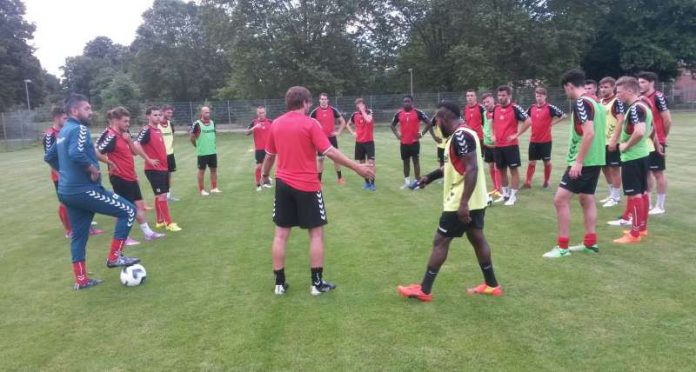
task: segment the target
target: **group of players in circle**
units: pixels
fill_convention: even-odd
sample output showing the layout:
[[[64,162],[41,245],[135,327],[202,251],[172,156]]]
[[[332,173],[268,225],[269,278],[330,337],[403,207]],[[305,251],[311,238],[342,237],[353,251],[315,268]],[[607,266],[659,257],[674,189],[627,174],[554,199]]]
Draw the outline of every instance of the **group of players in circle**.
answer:
[[[400,295],[430,302],[433,282],[446,257],[452,239],[466,235],[474,248],[485,282],[469,289],[467,293],[501,296],[503,292],[494,275],[490,249],[483,232],[485,210],[492,200],[515,206],[519,184],[520,151],[517,139],[531,127],[528,168],[524,188],[531,187],[537,159],[544,161],[544,188],[551,183],[551,127],[566,117],[562,110],[546,102],[546,90],[540,87],[535,90],[536,102],[526,111],[512,102],[512,89],[504,85],[497,89],[497,104],[492,93],[484,93],[479,105],[475,91],[466,91],[466,105],[441,101],[432,120],[413,106],[413,97],[404,96],[402,109],[395,115],[390,127],[399,141],[405,179],[402,188],[419,189],[443,177],[443,209],[427,268],[422,283],[397,287]],[[628,200],[624,214],[612,225],[631,226],[615,243],[637,243],[647,236],[648,214],[663,214],[666,189],[664,151],[671,120],[664,96],[653,88],[657,79],[654,73],[641,73],[638,77],[604,78],[599,83],[601,99],[595,97],[597,84],[585,78],[583,71],[571,70],[563,76],[562,85],[571,103],[571,130],[565,171],[554,199],[558,221],[558,244],[542,256],[549,258],[567,257],[573,252],[597,253],[595,189],[603,170],[611,191],[603,203],[604,208],[619,204],[621,183]],[[71,245],[76,289],[88,288],[101,282],[87,277],[84,261],[86,241],[94,212],[117,216],[116,229],[107,261],[107,267],[129,266],[140,261],[122,254],[123,246],[135,242],[127,236],[134,220],[138,221],[147,241],[164,236],[151,230],[144,215],[146,208],[135,176],[133,155],[144,158],[145,172],[155,194],[157,225],[170,231],[181,231],[169,214],[171,172],[176,171],[173,149],[172,107],[147,108],[148,122],[133,141],[129,133],[129,115],[121,106],[106,113],[110,125],[93,147],[88,130],[91,108],[85,97],[72,94],[65,102],[66,121],[59,109],[54,112],[54,127],[46,133],[45,159],[60,176],[56,185],[61,207],[61,219],[72,224]],[[292,227],[307,228],[310,240],[311,295],[319,295],[337,287],[323,278],[324,242],[323,226],[328,222],[321,185],[324,156],[334,160],[338,185],[346,184],[340,166],[348,167],[365,179],[363,189],[375,191],[374,115],[361,97],[354,102],[356,110],[346,122],[340,112],[329,105],[328,95],[321,93],[319,106],[310,112],[311,94],[305,87],[291,87],[286,94],[287,112],[271,122],[263,106],[257,107],[257,116],[245,133],[254,136],[256,165],[255,178],[257,190],[272,187],[269,172],[277,162],[273,220],[276,226],[272,247],[276,294],[282,295],[290,288],[285,278],[285,251]],[[202,181],[206,167],[211,171],[211,192],[218,192],[215,129],[208,107],[202,108],[201,117],[190,128],[191,140],[198,152],[199,193],[207,197]],[[585,234],[582,245],[569,246],[570,199],[576,193],[583,209]],[[429,132],[437,144],[439,168],[424,176],[420,176],[420,139]],[[354,162],[339,151],[336,138],[345,128],[356,138]],[[100,184],[99,160],[109,165],[109,175],[115,193],[105,190]],[[657,180],[658,202],[651,210],[649,173]],[[494,189],[487,192],[484,162],[487,166]],[[415,179],[410,180],[410,163],[413,162]]]

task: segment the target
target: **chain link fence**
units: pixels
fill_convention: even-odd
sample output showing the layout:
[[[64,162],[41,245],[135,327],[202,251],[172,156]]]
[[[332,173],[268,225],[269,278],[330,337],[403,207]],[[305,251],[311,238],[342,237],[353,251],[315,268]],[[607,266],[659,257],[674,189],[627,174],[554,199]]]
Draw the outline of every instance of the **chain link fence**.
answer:
[[[281,98],[269,99],[216,101],[197,101],[168,103],[175,108],[173,121],[179,132],[185,130],[198,118],[201,106],[210,106],[213,119],[221,130],[239,130],[247,127],[255,117],[255,110],[260,105],[265,105],[269,118],[274,118],[285,112],[285,101]],[[12,151],[36,145],[40,141],[44,131],[51,125],[50,107],[43,107],[31,111],[25,110],[0,113],[0,151]],[[378,124],[387,125],[401,106],[403,94],[385,94],[381,95],[365,95],[361,96],[373,111]],[[658,89],[664,93],[672,110],[696,111],[696,88],[678,90],[671,84],[660,84]],[[414,93],[414,105],[430,115],[435,109],[437,104],[443,99],[456,101],[465,104],[465,92],[440,92],[438,93]],[[359,96],[330,96],[331,104],[348,117],[354,110],[354,101]],[[123,105],[130,110],[133,116],[131,120],[134,129],[144,124],[146,105],[139,102],[128,102]],[[534,88],[517,88],[513,94],[513,101],[526,108],[535,102]],[[569,104],[562,88],[548,88],[548,101],[568,112]],[[99,133],[105,126],[104,112],[111,107],[95,112],[92,121],[93,134]],[[314,103],[318,105],[318,97],[314,96]],[[479,97],[485,91],[478,91]]]

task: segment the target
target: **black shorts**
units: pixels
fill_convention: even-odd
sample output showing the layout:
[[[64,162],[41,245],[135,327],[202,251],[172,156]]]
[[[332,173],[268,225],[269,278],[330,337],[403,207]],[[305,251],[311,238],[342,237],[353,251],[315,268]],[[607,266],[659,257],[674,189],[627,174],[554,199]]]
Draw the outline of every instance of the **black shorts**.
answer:
[[[437,233],[443,236],[452,238],[457,237],[461,237],[468,229],[477,229],[482,230],[484,227],[484,221],[485,209],[480,209],[478,210],[471,210],[470,213],[471,220],[468,224],[464,224],[458,217],[456,212],[443,212],[440,218]]]
[[[145,170],[146,177],[150,183],[153,191],[155,195],[163,194],[169,192],[169,172],[167,171],[149,170]]]
[[[495,163],[495,149],[491,147],[485,146],[483,148],[483,154],[484,162],[487,163]]]
[[[620,152],[617,147],[617,151],[610,151],[608,146],[606,146],[606,157],[605,155],[606,162],[606,166],[613,167],[617,167],[621,166],[620,153]]]
[[[666,170],[666,166],[665,157],[661,155],[656,151],[652,151],[649,155],[649,171],[661,171]],[[663,151],[666,151],[666,144],[663,144]]]
[[[529,142],[528,156],[530,161],[535,161],[540,160],[547,161],[551,160],[552,142],[547,142],[541,143]]]
[[[255,150],[255,156],[256,164],[262,164],[265,158],[266,153],[265,150]]]
[[[438,161],[441,166],[444,165],[445,161],[445,149],[443,148],[437,147],[437,157]]]
[[[132,203],[143,199],[139,184],[137,181],[129,181],[117,176],[111,175],[110,180],[114,193],[124,198]]]
[[[643,194],[647,189],[647,181],[648,177],[649,161],[648,157],[643,157],[643,158],[626,161],[621,164],[621,172],[622,184],[624,191],[624,195],[631,196]]]
[[[337,149],[339,148],[336,136],[330,136],[332,137],[328,137],[328,139],[332,146]],[[324,156],[325,155],[318,151],[317,156],[323,158]]]
[[[328,224],[322,191],[314,192],[307,192],[298,190],[288,185],[282,179],[276,179],[275,196],[273,216],[273,221],[279,227],[287,228],[297,226],[304,229],[309,229],[319,227]]]
[[[407,160],[410,158],[418,159],[419,158],[420,150],[420,145],[419,141],[411,144],[401,144],[400,147],[401,159],[403,160]]]
[[[503,147],[496,147],[494,151],[496,167],[499,169],[511,168],[515,168],[519,167],[521,162],[520,157],[520,153],[518,144],[513,146]]]
[[[355,149],[354,156],[355,160],[365,160],[366,158],[369,160],[375,160],[375,148],[374,141],[369,141],[371,142],[366,142],[362,143],[356,142],[355,145]]]
[[[218,164],[217,163],[217,154],[210,154],[212,155],[208,155],[198,156],[197,161],[198,169],[201,170],[205,170],[206,166],[210,168],[217,168]]]
[[[168,156],[167,154],[168,167],[168,171],[171,172],[175,172],[176,170],[176,160],[174,154],[169,154]]]
[[[588,166],[582,168],[580,177],[572,180],[569,175],[570,166],[567,168],[560,182],[559,186],[575,194],[583,194],[594,195],[601,171],[601,166]]]

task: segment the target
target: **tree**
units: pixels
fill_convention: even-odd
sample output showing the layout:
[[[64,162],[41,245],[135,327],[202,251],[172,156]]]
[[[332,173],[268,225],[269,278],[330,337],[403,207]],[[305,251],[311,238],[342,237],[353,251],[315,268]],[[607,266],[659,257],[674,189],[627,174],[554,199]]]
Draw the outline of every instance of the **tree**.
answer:
[[[43,101],[45,95],[44,90],[44,73],[38,60],[33,54],[34,50],[27,42],[33,39],[35,27],[24,19],[26,8],[20,0],[0,0],[0,83],[0,112],[16,105],[22,105],[26,102],[25,91],[25,79],[30,79],[32,83],[28,85],[30,98],[34,105],[39,104]]]
[[[206,33],[205,20],[201,18],[198,6],[193,2],[184,3],[178,0],[155,0],[153,6],[143,14],[143,24],[138,28],[136,38],[131,48],[135,55],[133,75],[143,94],[150,99],[195,100],[210,97],[216,89],[224,84],[229,68],[221,51],[214,47]]]
[[[597,78],[605,76],[617,76],[645,70],[655,71],[662,79],[676,78],[681,67],[692,71],[696,70],[696,2],[687,0],[618,0],[613,2],[606,15],[601,21],[597,39],[593,42],[589,51],[584,57],[583,66],[590,76]]]

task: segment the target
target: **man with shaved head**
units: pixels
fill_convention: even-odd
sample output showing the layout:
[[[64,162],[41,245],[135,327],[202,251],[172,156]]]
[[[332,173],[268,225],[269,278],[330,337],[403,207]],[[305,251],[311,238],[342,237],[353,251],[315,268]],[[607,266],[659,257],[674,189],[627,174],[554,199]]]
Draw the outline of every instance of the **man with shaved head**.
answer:
[[[198,174],[197,176],[199,191],[202,196],[207,196],[210,194],[205,190],[204,183],[204,178],[206,167],[210,169],[210,180],[211,184],[210,189],[210,193],[221,193],[217,186],[217,166],[216,133],[215,124],[211,117],[211,112],[209,107],[203,106],[200,112],[200,118],[193,123],[191,130],[191,141],[197,152]]]

